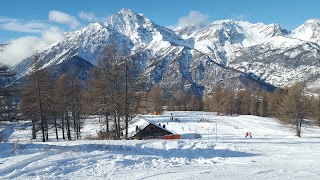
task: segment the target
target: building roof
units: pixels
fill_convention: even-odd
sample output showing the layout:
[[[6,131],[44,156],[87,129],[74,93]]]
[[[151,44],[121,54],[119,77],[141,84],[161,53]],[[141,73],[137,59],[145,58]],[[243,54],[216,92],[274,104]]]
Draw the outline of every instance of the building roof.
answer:
[[[142,130],[148,126],[150,124],[151,124],[165,131],[171,132],[173,135],[174,133],[167,129],[162,127],[162,126],[154,122],[152,122],[147,119],[146,118],[139,115],[133,119],[129,122],[128,133],[128,138],[130,138],[137,134],[136,130],[136,126],[138,126],[138,128]]]

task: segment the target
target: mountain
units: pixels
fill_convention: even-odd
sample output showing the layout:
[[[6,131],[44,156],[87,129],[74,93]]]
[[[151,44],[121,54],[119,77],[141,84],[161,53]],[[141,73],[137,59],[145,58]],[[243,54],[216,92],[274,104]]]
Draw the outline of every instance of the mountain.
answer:
[[[139,63],[143,72],[141,79],[147,84],[158,84],[168,92],[173,92],[179,89],[194,93],[200,96],[209,92],[215,83],[227,83],[239,89],[256,83],[261,88],[271,90],[275,88],[272,84],[283,87],[299,80],[309,80],[309,87],[314,89],[320,80],[319,69],[319,20],[309,20],[293,31],[288,31],[281,28],[279,24],[272,24],[266,25],[262,23],[253,24],[247,21],[223,20],[213,22],[207,25],[178,27],[172,30],[156,24],[142,14],[137,14],[128,9],[122,9],[104,22],[94,23],[77,31],[66,33],[62,41],[48,47],[40,53],[40,61],[42,68],[48,68],[59,65],[65,69],[73,63],[75,58],[95,65],[106,45],[114,42],[118,43],[119,52],[130,52],[135,61]],[[12,68],[21,78],[29,73],[34,64],[31,56]],[[87,65],[82,70],[87,71]]]

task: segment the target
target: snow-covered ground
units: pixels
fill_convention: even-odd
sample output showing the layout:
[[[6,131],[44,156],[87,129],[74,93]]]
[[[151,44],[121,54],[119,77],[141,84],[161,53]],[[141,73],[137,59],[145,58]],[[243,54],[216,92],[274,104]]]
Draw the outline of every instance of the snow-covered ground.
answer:
[[[75,141],[62,141],[56,142],[52,133],[51,142],[44,143],[37,141],[30,142],[31,130],[23,123],[7,125],[1,124],[0,128],[1,136],[5,142],[0,143],[0,179],[129,179],[320,179],[320,128],[315,126],[303,127],[302,138],[294,137],[294,130],[285,125],[281,125],[276,119],[251,116],[236,116],[232,117],[218,116],[213,113],[201,112],[167,112],[160,116],[142,116],[150,121],[166,125],[168,129],[180,134],[197,133],[201,135],[202,139],[158,140],[84,140],[85,138],[96,134],[103,126],[97,123],[95,119],[89,119],[84,127],[82,136],[83,140]],[[251,132],[253,137],[248,139],[244,137],[246,132]],[[171,114],[180,121],[170,121]]]

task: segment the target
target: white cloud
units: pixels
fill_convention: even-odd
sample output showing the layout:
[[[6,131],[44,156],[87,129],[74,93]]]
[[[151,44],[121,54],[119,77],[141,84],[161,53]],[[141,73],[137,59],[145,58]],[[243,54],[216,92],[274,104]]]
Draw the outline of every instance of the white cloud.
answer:
[[[35,36],[26,36],[11,41],[11,44],[7,47],[6,47],[4,52],[0,53],[0,62],[8,65],[12,65],[16,64],[22,60],[23,59],[32,55],[35,51],[43,48],[47,46],[47,43],[40,38]]]
[[[0,29],[4,30],[21,32],[32,33],[39,33],[48,28],[49,26],[48,24],[38,21],[33,21],[25,22],[21,21],[21,20],[4,17],[0,17]]]
[[[0,16],[0,23],[5,22],[9,22],[7,21],[13,22],[17,22],[18,20],[19,19],[7,18],[9,17]]]
[[[63,31],[57,27],[50,27],[50,28],[46,30],[41,33],[42,35],[42,39],[47,42],[54,43],[62,41],[64,36],[63,33]]]
[[[21,37],[16,39],[10,40],[11,44],[3,50],[5,51],[0,54],[0,62],[9,65],[14,65],[18,63],[22,60],[31,56],[35,52],[43,49],[49,46],[50,44],[59,42],[63,40],[64,36],[63,31],[59,27],[53,26],[51,24],[33,20],[31,21],[26,21],[0,16],[0,29],[4,30],[22,32],[31,33],[35,33],[38,35],[32,35]],[[69,25],[71,29],[76,29],[81,25],[76,18],[65,13],[58,11],[50,11],[48,16],[49,20],[55,22]],[[91,16],[92,19],[96,16]]]
[[[62,30],[57,27],[50,27],[47,29],[42,31],[41,33],[41,37],[33,36],[26,36],[15,39],[11,41],[11,44],[4,49],[4,52],[0,53],[0,62],[9,65],[14,65],[18,63],[22,60],[26,58],[31,56],[35,51],[43,49],[50,45],[50,44],[59,42],[63,40],[63,34]]]
[[[56,27],[49,24],[38,21],[34,21],[24,22],[22,20],[5,17],[0,16],[0,29],[11,31],[25,32],[30,33],[37,33],[39,36],[26,36],[11,40],[10,39],[11,44],[4,49],[4,52],[0,53],[0,62],[9,65],[14,65],[18,63],[22,60],[26,58],[31,56],[34,52],[45,48],[49,46],[50,44],[55,43],[62,41],[64,37],[63,32],[59,27]],[[49,20],[66,24],[67,22],[73,28],[75,28],[81,24],[73,17],[63,13],[55,11],[51,11],[49,14]]]
[[[55,10],[51,10],[53,11],[50,11],[48,16],[49,20],[55,22],[63,24],[65,24],[69,25],[72,30],[76,29],[81,25],[79,21],[74,17],[70,15],[60,11]]]
[[[83,12],[82,10],[79,14],[79,16],[80,18],[88,21],[89,22],[99,22],[101,19],[97,17],[94,13],[90,12]]]
[[[182,26],[191,25],[197,25],[206,24],[208,19],[208,16],[198,11],[190,11],[188,16],[182,17],[178,20],[178,26]]]
[[[247,15],[241,14],[240,15],[236,15],[234,19],[241,20],[245,20],[249,17]]]

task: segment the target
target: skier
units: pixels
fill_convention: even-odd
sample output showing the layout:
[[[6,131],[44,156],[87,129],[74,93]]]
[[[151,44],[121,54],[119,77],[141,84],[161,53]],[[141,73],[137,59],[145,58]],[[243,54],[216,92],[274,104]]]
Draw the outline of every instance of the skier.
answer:
[[[246,138],[250,135],[248,134],[250,133],[246,132],[245,137]]]

